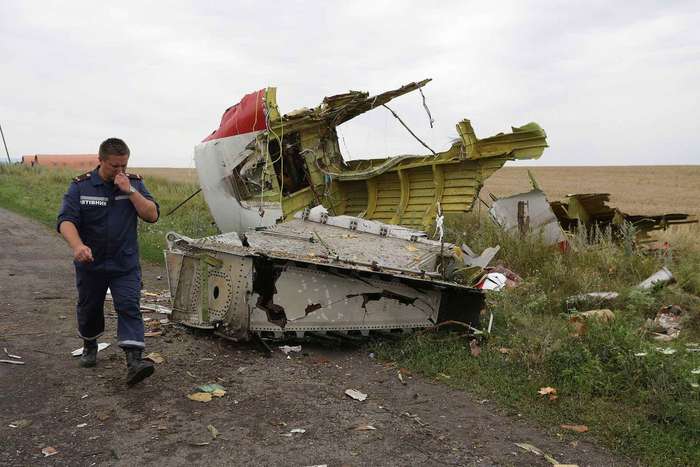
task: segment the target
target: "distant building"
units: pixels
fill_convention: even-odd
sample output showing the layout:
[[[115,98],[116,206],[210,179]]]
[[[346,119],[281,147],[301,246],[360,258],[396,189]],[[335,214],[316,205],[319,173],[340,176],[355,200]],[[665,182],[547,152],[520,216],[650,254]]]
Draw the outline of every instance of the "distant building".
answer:
[[[32,166],[39,165],[43,167],[66,168],[77,169],[86,171],[95,168],[99,163],[97,154],[62,155],[50,154],[37,154],[35,155],[26,155],[22,156],[21,164]]]

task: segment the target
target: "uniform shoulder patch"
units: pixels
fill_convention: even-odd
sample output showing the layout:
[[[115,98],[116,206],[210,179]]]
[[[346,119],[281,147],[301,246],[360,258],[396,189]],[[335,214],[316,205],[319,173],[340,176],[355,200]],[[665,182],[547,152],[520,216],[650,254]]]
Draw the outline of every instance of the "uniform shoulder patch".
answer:
[[[140,180],[142,180],[143,177],[141,175],[137,174],[129,173],[125,173],[126,177],[127,175],[129,179]]]
[[[73,182],[77,182],[76,183],[84,181],[90,179],[92,171],[85,173],[80,175],[73,178]]]

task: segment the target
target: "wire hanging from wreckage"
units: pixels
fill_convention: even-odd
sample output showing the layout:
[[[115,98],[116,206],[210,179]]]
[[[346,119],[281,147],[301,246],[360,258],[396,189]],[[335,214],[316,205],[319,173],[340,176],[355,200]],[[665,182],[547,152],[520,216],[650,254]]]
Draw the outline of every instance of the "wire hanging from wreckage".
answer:
[[[431,128],[435,127],[434,126],[434,119],[433,119],[430,111],[427,105],[425,96],[422,90],[422,88],[418,88],[422,98],[422,104],[426,112],[429,119],[429,123]]]
[[[403,121],[390,107],[383,103],[382,106],[389,110],[392,114],[417,141],[431,152],[435,156],[439,155],[423,141],[406,125]]]

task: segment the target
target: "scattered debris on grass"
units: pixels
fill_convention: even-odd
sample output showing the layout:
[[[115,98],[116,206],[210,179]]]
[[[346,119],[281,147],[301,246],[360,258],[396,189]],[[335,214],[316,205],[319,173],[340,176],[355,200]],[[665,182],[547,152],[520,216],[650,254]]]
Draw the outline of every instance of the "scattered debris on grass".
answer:
[[[345,389],[345,394],[353,399],[360,401],[363,401],[367,399],[368,395],[357,390],[353,389]]]
[[[556,400],[558,397],[556,388],[550,387],[543,387],[538,390],[539,394],[543,395],[547,395],[550,401]]]
[[[573,336],[579,337],[585,335],[588,331],[588,327],[585,320],[592,319],[607,323],[615,319],[615,315],[610,309],[600,309],[598,310],[591,310],[570,315],[569,322],[573,327],[572,337]]]
[[[665,285],[673,282],[675,279],[673,275],[669,269],[664,267],[659,270],[637,285],[637,288],[642,289],[650,289],[658,285]]]
[[[619,297],[619,293],[607,291],[609,292],[594,292],[579,294],[568,297],[565,301],[565,310],[571,312],[585,307],[598,306],[613,301]]]
[[[484,290],[488,290],[499,291],[506,287],[507,278],[504,274],[496,272],[488,273],[476,284],[476,288]]]
[[[671,225],[680,224],[697,223],[697,217],[687,214],[631,215],[623,212],[617,208],[611,207],[606,204],[610,199],[610,193],[588,193],[584,194],[570,194],[563,200],[549,203],[563,229],[569,232],[573,232],[581,227],[590,231],[594,228],[603,229],[610,229],[617,234],[625,223],[633,225],[637,233],[637,241],[649,241],[649,231],[664,229]]]
[[[669,305],[661,308],[654,319],[647,319],[645,327],[652,332],[652,336],[655,340],[662,341],[669,341],[675,339],[680,335],[681,329],[681,319],[684,311],[680,306],[674,305]]]

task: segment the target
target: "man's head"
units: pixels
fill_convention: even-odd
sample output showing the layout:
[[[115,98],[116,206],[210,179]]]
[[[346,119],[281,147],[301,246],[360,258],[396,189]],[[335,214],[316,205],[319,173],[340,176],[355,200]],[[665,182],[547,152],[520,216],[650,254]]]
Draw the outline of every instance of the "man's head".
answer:
[[[128,147],[124,141],[118,138],[109,138],[102,142],[99,148],[100,175],[104,181],[113,181],[115,176],[119,173],[124,173],[127,167],[130,151]]]

